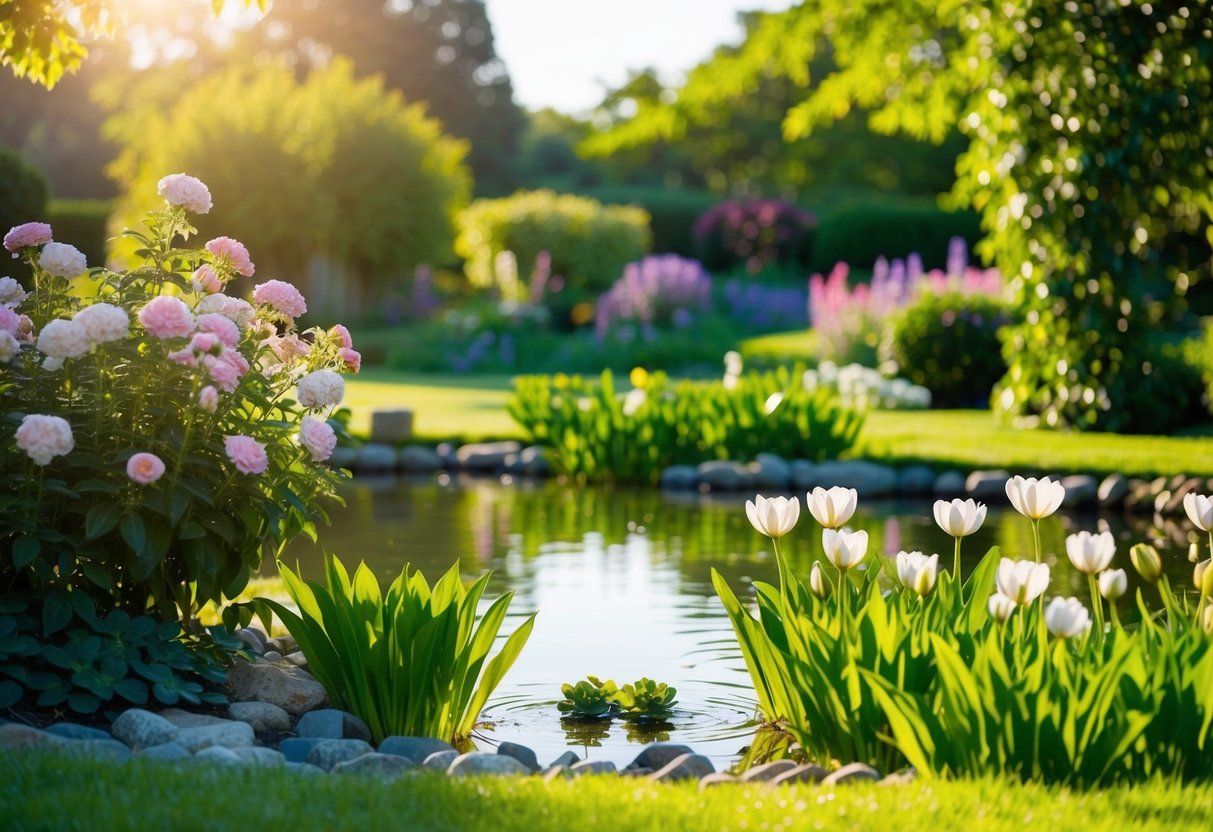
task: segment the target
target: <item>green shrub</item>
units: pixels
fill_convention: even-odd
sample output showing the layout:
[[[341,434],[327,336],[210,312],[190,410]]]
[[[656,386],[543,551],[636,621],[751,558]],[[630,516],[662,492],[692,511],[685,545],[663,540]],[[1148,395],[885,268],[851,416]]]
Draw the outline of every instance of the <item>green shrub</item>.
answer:
[[[892,200],[882,197],[868,200],[846,202],[821,212],[814,248],[813,267],[815,271],[829,271],[836,263],[844,262],[855,268],[870,268],[878,257],[904,258],[913,253],[921,254],[926,268],[945,267],[951,237],[961,237],[971,245],[981,238],[978,216],[972,213],[946,211],[930,200]]]
[[[640,259],[650,250],[649,214],[639,207],[604,205],[590,198],[543,190],[518,192],[506,198],[476,200],[461,216],[456,252],[466,260],[466,274],[474,287],[499,289],[506,298],[519,296],[519,287],[498,285],[496,257],[504,251],[512,251],[524,272],[543,250],[551,255],[551,273],[563,279],[564,291],[580,300],[605,292],[622,273],[626,263]]]
[[[718,200],[711,192],[682,188],[666,188],[622,185],[594,187],[579,192],[606,204],[613,204],[638,206],[649,213],[652,236],[652,251],[656,253],[673,253],[688,257],[694,256],[695,248],[692,231],[695,220]]]
[[[27,222],[47,222],[47,206],[49,195],[49,186],[44,175],[14,150],[0,146],[0,237],[11,228]],[[30,273],[25,263],[15,262],[9,264],[5,253],[5,266],[1,275],[10,275],[21,281],[26,281]]]
[[[73,245],[85,254],[90,264],[100,265],[105,263],[107,255],[108,223],[112,208],[109,200],[79,200],[55,199],[50,202],[49,214],[55,240]]]
[[[933,404],[938,407],[986,407],[993,387],[1006,371],[997,330],[1009,320],[1009,304],[996,297],[952,291],[940,294],[924,291],[886,323],[880,353],[882,364],[891,364],[890,371],[930,390]]]
[[[1177,429],[1208,421],[1208,411],[1205,406],[1206,378],[1211,376],[1209,364],[1200,360],[1185,344],[1173,335],[1155,333],[1141,338],[1130,358],[1130,370],[1119,376],[1114,384],[1123,403],[1121,432],[1160,435],[1166,435]]]
[[[581,479],[656,483],[666,466],[717,460],[750,461],[763,452],[819,461],[834,458],[854,445],[863,422],[863,413],[842,405],[835,391],[822,387],[809,392],[801,381],[803,367],[761,374],[752,372],[735,378],[730,390],[720,381],[675,383],[661,373],[632,372],[636,388],[626,395],[616,395],[612,373],[605,370],[597,383],[580,376],[527,376],[517,378],[507,409],[532,442],[550,447],[553,466],[560,473]]]
[[[253,602],[268,606],[282,620],[308,660],[309,669],[325,687],[334,705],[365,720],[376,743],[391,735],[435,737],[454,742],[466,741],[487,700],[522,650],[533,628],[534,614],[526,618],[508,638],[494,658],[488,659],[514,593],[503,594],[478,617],[477,608],[492,573],[487,573],[465,590],[456,564],[432,587],[407,564],[384,596],[371,570],[362,562],[352,580],[338,559],[325,555],[325,583],[306,582],[279,562],[279,570],[299,614],[267,598]]]

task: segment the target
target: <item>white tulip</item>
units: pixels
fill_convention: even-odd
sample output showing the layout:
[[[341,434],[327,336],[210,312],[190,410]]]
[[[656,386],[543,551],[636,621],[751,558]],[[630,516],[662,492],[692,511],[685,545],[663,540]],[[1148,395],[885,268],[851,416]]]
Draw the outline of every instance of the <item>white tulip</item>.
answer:
[[[1199,562],[1194,568],[1194,586],[1196,590],[1202,597],[1207,596],[1213,596],[1213,572],[1210,568],[1213,563],[1213,558]]]
[[[1103,532],[1094,536],[1085,530],[1066,538],[1066,550],[1070,561],[1077,569],[1089,575],[1099,574],[1108,567],[1115,553],[1115,540],[1110,532]]]
[[[1029,560],[1014,561],[1004,557],[1000,562],[996,575],[996,585],[1000,593],[1020,605],[1027,605],[1042,594],[1048,586],[1050,578],[1050,570],[1048,564],[1039,564]]]
[[[1099,576],[1098,583],[1100,593],[1106,600],[1114,602],[1127,592],[1127,573],[1122,569],[1115,569],[1102,572]]]
[[[1192,542],[1189,547],[1188,560],[1193,563],[1196,563],[1200,561],[1200,546],[1196,542]]]
[[[1012,614],[1017,606],[1013,600],[999,592],[992,595],[988,602],[988,610],[991,617],[1000,623],[1005,623]]]
[[[1051,515],[1060,507],[1066,493],[1063,486],[1047,477],[1041,479],[1012,476],[1007,482],[1005,487],[1008,498],[1017,512],[1032,520],[1038,520]]]
[[[757,531],[773,539],[777,539],[791,531],[798,521],[800,510],[798,498],[775,497],[767,498],[757,494],[754,501],[746,501],[746,508],[748,519]]]
[[[866,555],[868,544],[868,533],[864,531],[848,532],[827,528],[823,532],[823,545],[830,562],[841,571],[845,572],[861,562]]]
[[[825,579],[819,562],[814,562],[810,571],[809,584],[811,592],[819,598],[825,598],[828,592]]]
[[[806,495],[806,505],[814,519],[823,527],[829,529],[839,529],[850,520],[857,506],[857,491],[852,488],[836,487],[827,490],[818,486]]]
[[[930,593],[935,585],[938,569],[938,554],[934,554],[928,557],[921,552],[902,552],[897,553],[896,560],[897,574],[903,586],[912,590],[921,597]]]
[[[940,499],[934,503],[934,517],[940,528],[952,537],[959,538],[973,534],[981,527],[985,519],[987,510],[986,506],[971,499],[954,499],[950,501]]]
[[[1193,524],[1203,531],[1208,532],[1213,529],[1213,501],[1209,496],[1190,493],[1184,497],[1183,504],[1186,512]]]
[[[1077,598],[1072,597],[1062,598],[1058,597],[1052,599],[1045,609],[1045,622],[1050,632],[1057,637],[1067,639],[1082,635],[1091,628],[1091,619],[1089,611]]]

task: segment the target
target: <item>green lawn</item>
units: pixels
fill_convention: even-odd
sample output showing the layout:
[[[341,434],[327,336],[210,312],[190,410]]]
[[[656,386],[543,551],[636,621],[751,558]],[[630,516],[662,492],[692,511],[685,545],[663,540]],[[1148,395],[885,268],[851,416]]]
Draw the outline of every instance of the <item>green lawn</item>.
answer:
[[[39,753],[0,753],[0,820],[10,832],[29,830],[259,830],[495,830],[499,832],[553,830],[709,830],[795,828],[928,832],[943,829],[1020,830],[1028,828],[1119,832],[1126,829],[1208,830],[1213,810],[1213,789],[1162,783],[1089,792],[989,781],[919,782],[906,786],[845,786],[833,791],[816,786],[772,787],[728,785],[700,793],[695,784],[659,785],[611,777],[591,777],[546,784],[538,778],[452,779],[428,773],[389,784],[343,776],[304,776],[273,770],[134,763],[97,765]]]

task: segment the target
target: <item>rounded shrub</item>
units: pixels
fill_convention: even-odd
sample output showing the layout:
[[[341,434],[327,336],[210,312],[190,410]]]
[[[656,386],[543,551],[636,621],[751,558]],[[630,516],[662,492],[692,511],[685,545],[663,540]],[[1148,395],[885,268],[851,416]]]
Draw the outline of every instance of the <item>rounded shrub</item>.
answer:
[[[988,402],[991,389],[1006,372],[997,330],[1009,320],[1008,303],[996,297],[951,291],[940,294],[924,291],[887,323],[881,346],[881,360],[895,366],[896,374],[930,390],[934,404],[939,407],[984,407]]]
[[[582,192],[586,195],[608,204],[625,204],[640,207],[649,213],[652,236],[652,251],[661,254],[669,253],[684,256],[694,256],[696,250],[692,232],[696,220],[716,202],[717,198],[709,192],[695,189],[621,185],[596,187]]]
[[[0,230],[5,230],[25,222],[46,220],[49,189],[45,176],[15,151],[0,146]],[[30,274],[25,265],[14,262],[3,271],[0,275],[9,274],[23,281]]]
[[[854,268],[869,268],[880,258],[904,258],[914,253],[919,254],[926,268],[944,267],[952,238],[961,237],[971,246],[981,238],[979,219],[975,213],[946,211],[929,199],[891,201],[882,197],[846,202],[822,214],[816,237],[813,261],[815,270],[827,270],[842,261]]]
[[[108,223],[112,208],[109,200],[75,199],[54,199],[49,206],[49,221],[53,228],[56,241],[71,244],[84,253],[89,263],[100,265],[106,262],[106,243],[108,235]]]
[[[697,255],[708,269],[718,271],[742,267],[753,274],[771,266],[785,266],[806,265],[810,260],[817,221],[815,215],[786,201],[774,199],[753,199],[721,201],[698,217],[692,229]]]

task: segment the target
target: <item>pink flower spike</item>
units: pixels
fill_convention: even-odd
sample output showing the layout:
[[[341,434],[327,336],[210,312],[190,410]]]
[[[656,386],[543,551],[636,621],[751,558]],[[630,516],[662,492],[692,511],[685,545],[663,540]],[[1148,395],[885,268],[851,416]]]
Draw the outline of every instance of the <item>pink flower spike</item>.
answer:
[[[148,485],[157,481],[165,473],[165,464],[157,455],[147,452],[141,452],[133,455],[128,461],[126,468],[126,473],[131,480],[140,485]]]
[[[255,303],[268,305],[280,313],[291,318],[299,317],[307,311],[306,301],[298,289],[289,283],[278,280],[271,280],[258,285],[254,288],[253,297]]]
[[[30,222],[13,227],[4,237],[3,244],[8,251],[15,253],[24,248],[44,245],[52,241],[52,230],[49,224],[38,222]]]
[[[261,474],[267,469],[268,461],[264,445],[251,437],[238,435],[225,437],[225,452],[229,459],[240,473],[249,474]]]
[[[247,249],[243,244],[233,238],[225,237],[217,237],[205,243],[205,249],[215,257],[217,264],[225,265],[241,275],[250,276],[254,275],[254,267]]]

